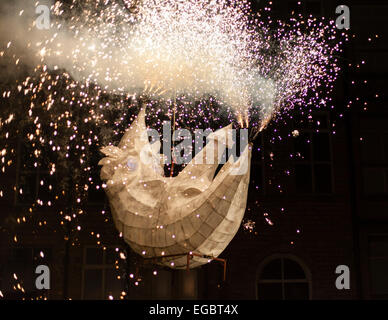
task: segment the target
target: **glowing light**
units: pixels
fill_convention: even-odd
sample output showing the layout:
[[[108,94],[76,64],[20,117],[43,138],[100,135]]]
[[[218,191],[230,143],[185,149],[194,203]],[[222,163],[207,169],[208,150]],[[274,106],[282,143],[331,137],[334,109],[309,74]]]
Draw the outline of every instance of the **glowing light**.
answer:
[[[11,58],[13,68],[20,68],[26,61],[12,51],[21,46],[32,57],[33,71],[23,80],[17,82],[13,89],[3,88],[1,95],[11,106],[22,105],[24,109],[5,113],[0,120],[0,132],[6,140],[17,135],[10,130],[12,123],[25,123],[25,144],[29,149],[30,167],[34,169],[47,168],[51,176],[42,178],[38,186],[50,196],[49,200],[36,199],[28,212],[32,213],[39,207],[53,207],[62,201],[71,201],[75,208],[74,215],[59,211],[62,227],[72,221],[78,231],[85,230],[79,224],[79,217],[87,212],[80,209],[88,199],[88,191],[106,189],[106,184],[98,184],[92,174],[91,154],[101,146],[111,142],[113,137],[120,137],[131,119],[128,107],[138,107],[138,100],[148,100],[149,119],[160,125],[164,116],[174,120],[174,124],[185,123],[196,127],[218,121],[221,113],[227,115],[227,120],[246,128],[251,127],[263,130],[274,117],[295,107],[306,106],[325,106],[340,68],[336,57],[342,49],[336,39],[335,25],[315,18],[294,17],[284,22],[265,19],[269,9],[259,15],[252,13],[248,0],[145,0],[133,3],[130,10],[122,4],[129,1],[95,0],[73,0],[69,1],[56,1],[52,11],[52,28],[43,34],[34,28],[23,30],[24,38],[6,42],[6,49],[0,53],[0,59]],[[75,184],[55,190],[49,179],[59,177],[64,167],[71,172]],[[2,172],[14,163],[11,158],[15,153],[14,149],[7,147],[1,150]],[[104,245],[102,233],[87,230],[87,234]],[[22,197],[26,196],[26,189],[15,185],[15,191]],[[101,210],[101,218],[108,223],[108,211]],[[24,97],[27,103],[16,101],[16,97]],[[251,231],[255,223],[243,225]],[[17,235],[12,234],[14,243],[19,241]],[[120,259],[126,259],[125,253],[119,252]],[[39,221],[38,226],[43,228],[47,223]],[[266,217],[266,222],[272,226],[272,221]],[[14,28],[21,28],[17,22]]]

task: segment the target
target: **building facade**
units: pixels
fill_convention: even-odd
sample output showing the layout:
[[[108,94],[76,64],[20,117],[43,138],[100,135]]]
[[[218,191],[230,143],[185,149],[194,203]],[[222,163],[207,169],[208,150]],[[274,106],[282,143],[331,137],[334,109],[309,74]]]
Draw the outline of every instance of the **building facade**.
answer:
[[[279,300],[296,299],[388,299],[388,110],[387,81],[388,63],[386,59],[388,32],[385,22],[388,6],[384,1],[348,1],[351,14],[350,40],[340,58],[342,73],[337,82],[332,103],[334,107],[303,114],[296,110],[286,120],[271,124],[255,142],[249,196],[245,223],[221,257],[227,261],[226,281],[223,281],[223,265],[216,261],[191,271],[162,269],[139,259],[126,245],[117,233],[110,215],[107,201],[101,189],[90,191],[87,211],[76,226],[69,215],[66,223],[49,209],[39,210],[33,209],[34,214],[29,214],[31,200],[46,201],[47,191],[41,184],[42,176],[48,176],[48,171],[29,170],[23,155],[23,142],[17,137],[11,142],[18,162],[0,178],[3,189],[14,190],[14,194],[7,194],[1,198],[0,227],[0,289],[4,298],[95,299],[271,299]],[[292,11],[335,19],[338,1],[302,1],[274,1],[272,8],[273,16],[288,17]],[[35,288],[35,266],[47,263],[51,272],[51,289],[40,291]],[[335,280],[341,275],[335,272],[339,266],[347,266],[350,271],[350,288],[339,290]],[[266,6],[265,1],[255,1],[254,9]],[[61,182],[54,176],[51,187]]]

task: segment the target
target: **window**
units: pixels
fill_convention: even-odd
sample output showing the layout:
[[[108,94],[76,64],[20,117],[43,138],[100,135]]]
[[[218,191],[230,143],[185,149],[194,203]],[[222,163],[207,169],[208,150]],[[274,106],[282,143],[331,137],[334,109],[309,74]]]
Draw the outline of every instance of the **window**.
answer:
[[[55,163],[55,158],[49,158],[54,156],[51,153],[42,159],[37,159],[34,154],[34,150],[29,143],[24,143],[21,138],[18,143],[18,161],[16,189],[16,203],[22,205],[24,204],[29,205],[39,199],[45,204],[54,199],[54,196],[57,192],[57,180],[56,173],[52,172],[50,174],[50,163]],[[26,129],[23,136],[26,137],[28,130]]]
[[[35,272],[37,265],[46,265],[50,267],[51,257],[51,248],[44,248],[20,247],[20,248],[12,248],[10,254],[0,270],[1,271],[0,275],[3,280],[3,289],[7,298],[14,299],[26,298],[26,299],[46,296],[49,292],[38,290],[35,286],[35,280],[37,276]]]
[[[57,163],[56,155],[51,152],[43,151],[44,157],[36,158],[34,154],[34,150],[29,143],[24,143],[22,137],[18,143],[18,162],[16,190],[16,204],[23,205],[29,205],[39,199],[44,205],[52,203],[58,193],[60,187],[64,180],[58,181],[58,174],[63,176],[64,172],[60,172],[58,167],[55,171],[50,172],[53,163]],[[101,155],[98,148],[90,149],[90,154],[93,155],[91,162],[91,172],[88,181],[88,205],[96,205],[107,204],[107,200],[104,189],[102,187],[102,182],[100,178],[100,168],[98,165]],[[28,127],[24,131],[24,137],[28,136]]]
[[[259,300],[308,300],[310,297],[310,283],[303,268],[294,257],[288,255],[270,259],[264,263],[259,273],[259,279],[257,285],[257,296]]]
[[[313,116],[309,124],[299,131],[299,136],[294,139],[294,153],[296,158],[295,165],[295,188],[298,193],[312,193],[327,194],[331,193],[333,188],[332,184],[332,166],[331,143],[329,128],[329,118],[327,114],[321,113]],[[301,121],[296,121],[298,127]]]
[[[86,247],[84,253],[82,292],[82,299],[93,300],[107,299],[111,296],[116,299],[120,298],[121,293],[124,289],[124,281],[115,267],[116,263],[118,260],[118,253],[115,248],[109,247],[104,250],[98,247]]]
[[[378,235],[374,236],[369,236],[369,276],[371,299],[388,299],[388,235]]]
[[[55,190],[56,186],[56,178],[48,173],[48,172],[38,168],[34,170],[21,170],[18,177],[17,200],[17,204],[29,204],[33,202],[38,199],[44,202],[45,204],[54,199]]]
[[[372,30],[379,30],[378,34],[379,38],[384,39],[388,36],[388,31],[386,27],[386,19],[388,12],[388,6],[385,1],[378,1],[371,5],[369,3],[351,4],[351,28],[356,35],[353,43],[356,47],[370,50],[371,46],[368,40],[371,36]],[[373,47],[373,52],[377,54],[378,49],[386,50],[386,43],[383,41],[375,41]],[[386,62],[381,60],[380,63],[385,69]],[[368,59],[368,68],[370,68]]]
[[[386,128],[384,123],[387,119],[363,119],[361,122],[361,131],[362,131],[360,143],[362,167],[363,167],[363,186],[364,194],[369,195],[386,195],[388,192],[388,130]]]

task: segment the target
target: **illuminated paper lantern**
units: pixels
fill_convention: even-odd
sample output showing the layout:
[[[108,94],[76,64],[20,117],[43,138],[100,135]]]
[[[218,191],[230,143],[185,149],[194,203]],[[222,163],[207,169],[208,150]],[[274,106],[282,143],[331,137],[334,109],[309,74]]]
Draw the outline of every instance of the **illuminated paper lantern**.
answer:
[[[106,183],[106,192],[108,196],[115,225],[126,241],[135,252],[147,258],[156,258],[159,264],[175,268],[187,268],[187,253],[192,252],[205,257],[194,256],[188,267],[193,268],[208,262],[208,257],[218,257],[234,237],[240,226],[246,207],[250,170],[251,146],[247,146],[236,162],[231,156],[217,173],[219,152],[229,147],[231,142],[228,136],[231,126],[223,128],[209,135],[207,144],[176,177],[165,177],[160,149],[160,141],[150,144],[145,123],[145,114],[143,109],[122,139],[118,147],[110,146],[103,148],[102,152],[107,156],[100,161],[101,168],[101,177]],[[208,163],[209,156],[215,156],[213,163]],[[198,163],[201,158],[203,163]]]

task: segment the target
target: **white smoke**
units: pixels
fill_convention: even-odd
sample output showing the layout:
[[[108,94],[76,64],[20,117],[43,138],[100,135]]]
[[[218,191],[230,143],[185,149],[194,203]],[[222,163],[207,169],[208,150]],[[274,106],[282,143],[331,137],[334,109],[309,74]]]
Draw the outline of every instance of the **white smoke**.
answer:
[[[24,63],[33,64],[45,64],[50,69],[64,69],[76,80],[83,83],[96,83],[104,90],[114,93],[131,94],[147,94],[158,98],[171,99],[182,95],[194,99],[205,97],[211,95],[238,111],[246,110],[251,104],[259,104],[263,107],[271,108],[275,98],[275,86],[273,82],[263,78],[252,70],[255,58],[251,51],[253,35],[244,11],[245,2],[236,7],[228,6],[226,0],[197,1],[193,0],[143,0],[136,8],[136,13],[130,12],[120,1],[105,1],[104,10],[97,4],[103,1],[84,1],[83,8],[73,8],[74,16],[62,20],[64,9],[60,2],[50,4],[51,20],[50,30],[39,30],[36,25],[37,15],[34,10],[37,6],[48,2],[13,1],[14,13],[1,21],[1,28],[12,30],[12,34],[6,33],[3,40],[12,41],[12,49],[22,54]]]

